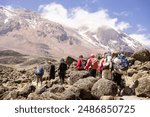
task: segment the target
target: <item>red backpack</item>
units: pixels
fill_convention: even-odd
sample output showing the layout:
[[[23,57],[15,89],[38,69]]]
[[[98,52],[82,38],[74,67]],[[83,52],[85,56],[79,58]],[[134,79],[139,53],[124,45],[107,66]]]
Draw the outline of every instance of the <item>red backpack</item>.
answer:
[[[98,60],[95,58],[94,57],[91,61],[91,68],[93,69],[97,69],[98,67]]]

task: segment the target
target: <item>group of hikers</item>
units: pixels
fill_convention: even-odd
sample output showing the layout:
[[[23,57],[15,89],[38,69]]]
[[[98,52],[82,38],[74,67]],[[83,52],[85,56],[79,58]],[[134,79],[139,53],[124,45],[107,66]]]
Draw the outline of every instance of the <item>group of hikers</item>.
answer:
[[[63,85],[64,82],[67,68],[67,65],[64,59],[62,58],[60,61],[60,63],[58,69],[57,69],[60,80]],[[44,74],[44,69],[42,65],[38,65],[40,66],[37,66],[37,68],[35,72],[35,73],[37,77],[36,83],[37,87],[38,85],[39,79],[42,86],[42,78]],[[48,70],[49,68],[48,74],[49,72],[48,80],[55,79],[55,74],[56,70],[55,69],[55,65],[50,61],[48,61],[49,65],[49,66]]]
[[[102,56],[100,60],[97,59],[99,58],[96,58],[94,54],[91,54],[89,58],[86,63],[86,65],[84,59],[83,60],[83,55],[80,55],[77,62],[76,69],[79,70],[88,70],[88,75],[91,76],[96,77],[97,73],[100,80],[102,78],[114,81],[119,87],[120,88],[122,89],[124,87],[123,82],[122,75],[127,71],[129,64],[128,60],[124,54],[122,53],[114,54],[116,53],[111,54],[111,52],[105,52]]]
[[[83,56],[84,55],[80,55],[77,61],[77,64],[75,64],[75,69],[79,71],[82,70],[87,70],[88,72],[88,76],[96,77],[98,74],[99,79],[103,78],[106,79],[114,81],[120,88],[123,88],[122,81],[122,77],[123,73],[127,70],[129,65],[128,60],[125,55],[121,53],[115,54],[111,54],[111,52],[105,52],[101,57],[99,60],[94,54],[91,54],[88,60],[86,61]],[[55,72],[58,71],[58,74],[61,82],[63,85],[65,77],[67,68],[68,68],[66,63],[64,59],[62,58],[60,62],[59,66],[57,70],[55,70],[55,65],[49,61],[49,75],[48,80],[55,79]],[[41,86],[42,84],[42,79],[44,72],[44,70],[42,66],[39,66],[36,71],[37,79],[37,86],[40,79],[41,82]]]

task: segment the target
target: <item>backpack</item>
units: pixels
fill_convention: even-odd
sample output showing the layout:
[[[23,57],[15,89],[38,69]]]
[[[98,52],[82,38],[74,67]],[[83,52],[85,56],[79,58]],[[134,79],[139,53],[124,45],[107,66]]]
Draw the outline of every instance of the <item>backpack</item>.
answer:
[[[120,65],[120,69],[123,70],[123,71],[128,69],[129,65],[129,63],[126,57],[124,56],[123,55],[120,59],[121,61]]]
[[[116,62],[116,65],[114,65],[116,69],[121,69],[119,70],[126,71],[128,69],[129,65],[129,63],[127,59],[124,55],[121,55],[117,57],[120,62],[117,64]]]
[[[110,69],[111,67],[111,56],[107,56],[104,60],[103,67],[103,69]]]
[[[42,66],[38,67],[35,73],[37,75],[43,76],[44,72],[44,70]]]
[[[97,69],[98,67],[98,60],[95,58],[94,57],[91,61],[91,68],[93,69]]]

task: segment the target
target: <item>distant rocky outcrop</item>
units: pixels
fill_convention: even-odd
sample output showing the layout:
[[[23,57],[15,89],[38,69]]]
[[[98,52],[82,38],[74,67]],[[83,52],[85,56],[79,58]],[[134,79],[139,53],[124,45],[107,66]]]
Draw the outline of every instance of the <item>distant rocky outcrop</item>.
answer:
[[[137,52],[133,54],[133,58],[135,58],[135,59],[143,62],[148,61],[150,61],[150,51],[145,49],[146,50],[142,50]]]

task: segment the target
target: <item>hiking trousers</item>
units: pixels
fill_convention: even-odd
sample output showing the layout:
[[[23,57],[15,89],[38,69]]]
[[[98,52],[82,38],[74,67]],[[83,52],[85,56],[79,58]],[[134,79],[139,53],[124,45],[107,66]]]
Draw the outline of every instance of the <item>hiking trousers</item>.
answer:
[[[89,76],[97,77],[96,76],[96,69],[89,69]]]
[[[59,76],[61,83],[64,83],[65,75],[65,73],[61,73],[60,75],[59,73]]]
[[[41,75],[37,75],[37,81],[36,79],[37,83],[36,81],[38,87],[38,83],[40,79],[41,84],[42,86],[42,76]]]
[[[111,80],[111,70],[109,69],[104,69],[102,72],[102,78],[104,78],[110,80]]]

